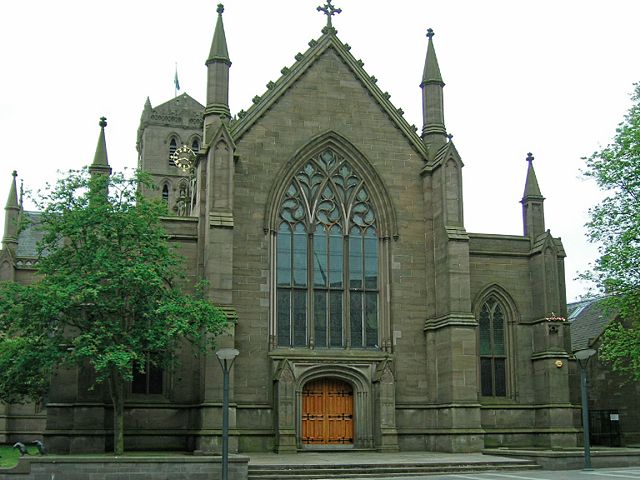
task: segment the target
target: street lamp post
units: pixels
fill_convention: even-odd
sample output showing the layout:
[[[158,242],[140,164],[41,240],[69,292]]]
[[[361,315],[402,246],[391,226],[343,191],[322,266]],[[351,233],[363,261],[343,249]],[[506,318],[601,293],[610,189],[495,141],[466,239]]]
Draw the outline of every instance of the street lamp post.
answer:
[[[589,348],[573,352],[578,363],[580,370],[581,396],[582,408],[583,433],[584,455],[584,470],[592,470],[590,449],[589,428],[589,411],[588,402],[587,379],[587,367],[589,359],[596,353],[596,350]]]
[[[239,352],[237,349],[228,348],[224,348],[217,351],[216,355],[223,370],[223,423],[222,428],[223,432],[222,445],[222,480],[228,480],[228,455],[229,419],[229,373],[232,365]]]

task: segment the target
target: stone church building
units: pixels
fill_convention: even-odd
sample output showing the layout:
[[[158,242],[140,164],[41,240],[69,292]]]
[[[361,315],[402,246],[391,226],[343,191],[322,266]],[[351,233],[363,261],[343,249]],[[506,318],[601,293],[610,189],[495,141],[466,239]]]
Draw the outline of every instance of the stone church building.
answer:
[[[171,241],[178,245],[191,281],[207,279],[210,298],[223,308],[233,324],[217,345],[240,350],[231,372],[231,450],[241,452],[262,451],[293,452],[316,448],[466,452],[489,446],[575,446],[579,410],[570,402],[569,352],[562,242],[546,229],[543,200],[530,155],[522,200],[523,236],[471,233],[465,229],[462,189],[463,162],[444,124],[444,85],[430,29],[421,87],[424,126],[419,130],[406,121],[331,25],[336,10],[329,2],[322,8],[328,21],[321,34],[246,111],[231,114],[228,103],[230,62],[220,6],[208,60],[206,105],[184,94],[155,107],[146,100],[138,133],[139,167],[153,175],[159,190],[147,193],[166,200],[168,213],[163,222]],[[127,400],[125,436],[126,449],[219,450],[221,428],[222,372],[215,355],[197,359],[187,352],[176,371],[153,370],[135,376]],[[60,371],[43,406],[0,405],[0,442],[42,436],[51,449],[74,452],[102,451],[111,447],[111,406],[103,391],[86,389],[92,372]],[[36,227],[17,230],[15,218],[38,215],[22,211],[15,179],[8,201],[0,264],[0,279],[27,282],[34,276]],[[103,131],[92,169],[109,171]]]

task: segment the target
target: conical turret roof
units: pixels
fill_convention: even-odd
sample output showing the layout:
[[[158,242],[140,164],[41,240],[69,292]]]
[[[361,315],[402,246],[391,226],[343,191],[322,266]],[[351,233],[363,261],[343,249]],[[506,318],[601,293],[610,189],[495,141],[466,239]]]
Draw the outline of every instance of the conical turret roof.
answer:
[[[224,7],[222,4],[218,4],[217,9],[218,16],[210,51],[206,64],[217,61],[220,61],[231,65],[231,63],[228,52],[225,32],[222,18],[222,14],[224,11]]]
[[[106,118],[101,116],[99,124],[101,128],[93,162],[89,169],[91,173],[100,173],[111,174],[111,167],[109,166],[108,159],[104,129],[107,125]]]
[[[19,205],[17,191],[16,183],[17,171],[13,170],[12,175],[13,177],[5,209],[19,209]]]
[[[543,198],[538,183],[533,164],[534,157],[533,157],[532,153],[528,153],[526,161],[529,163],[523,196],[523,199],[532,198],[538,199]]]
[[[431,83],[429,82],[438,83],[444,85],[437,59],[433,42],[434,32],[430,27],[427,32],[428,42],[428,46],[423,73],[422,84]]]

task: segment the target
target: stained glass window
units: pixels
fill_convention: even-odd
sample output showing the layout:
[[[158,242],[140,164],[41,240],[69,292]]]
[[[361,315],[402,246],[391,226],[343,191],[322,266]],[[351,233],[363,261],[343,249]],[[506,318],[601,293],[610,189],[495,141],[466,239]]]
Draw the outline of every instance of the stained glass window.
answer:
[[[378,271],[378,238],[376,230],[376,217],[365,182],[343,158],[330,148],[311,158],[293,177],[281,200],[276,246],[276,312],[277,344],[281,347],[346,348],[377,348],[379,343],[378,334],[379,298]]]
[[[480,312],[478,321],[479,325],[480,380],[482,396],[506,396],[506,357],[505,334],[505,316],[502,306],[494,299],[490,299],[483,304]]]

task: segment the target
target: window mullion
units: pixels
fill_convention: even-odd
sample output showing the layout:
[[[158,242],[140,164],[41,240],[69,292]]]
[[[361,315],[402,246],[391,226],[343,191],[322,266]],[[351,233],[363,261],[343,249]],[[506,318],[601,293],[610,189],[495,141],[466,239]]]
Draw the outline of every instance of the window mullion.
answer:
[[[349,259],[349,246],[348,223],[344,229],[345,234],[343,236],[343,310],[342,308],[343,320],[342,324],[343,332],[343,348],[351,348],[350,319],[350,291],[349,274],[350,270]]]
[[[367,310],[366,312],[367,300],[366,272],[365,259],[365,233],[362,232],[360,240],[360,249],[361,253],[359,261],[361,265],[361,279],[360,279],[362,288],[361,303],[361,314],[360,318],[361,328],[361,343],[363,348],[366,348],[367,344],[366,337],[367,331],[366,320]]]
[[[315,344],[315,337],[314,292],[315,284],[313,276],[314,272],[314,268],[313,261],[314,257],[312,228],[308,227],[307,246],[307,289],[306,287],[307,302],[306,322],[307,328],[307,343],[310,348],[314,348]]]
[[[324,320],[326,336],[325,337],[325,344],[323,347],[331,348],[331,324],[330,320],[331,316],[331,283],[330,279],[333,266],[331,260],[331,239],[330,230],[327,230],[327,234],[325,240],[326,275],[325,280],[325,313]]]
[[[289,283],[290,281],[289,296],[289,345],[290,347],[294,346],[294,301],[295,297],[294,292],[295,292],[294,271],[294,258],[295,254],[294,249],[295,241],[294,230],[295,229],[291,228],[290,243],[290,276]]]

